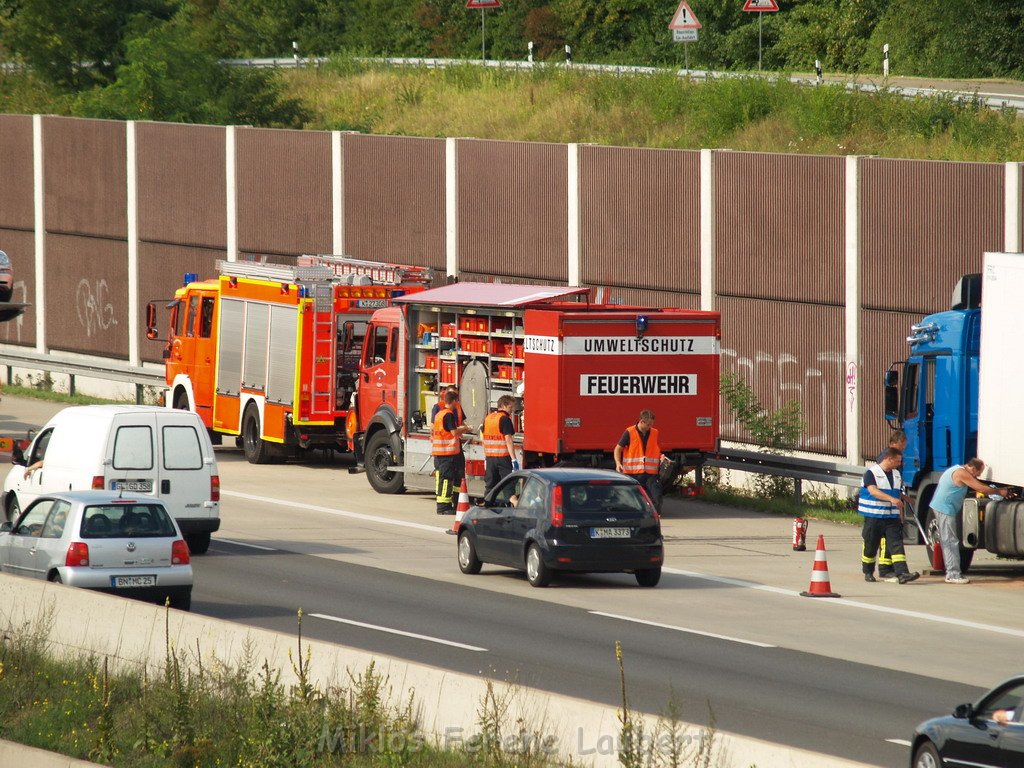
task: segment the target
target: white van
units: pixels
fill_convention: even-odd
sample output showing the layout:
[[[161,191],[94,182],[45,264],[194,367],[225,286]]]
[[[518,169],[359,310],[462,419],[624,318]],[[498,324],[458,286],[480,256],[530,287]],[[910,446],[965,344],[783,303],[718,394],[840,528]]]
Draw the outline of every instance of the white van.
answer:
[[[3,510],[11,521],[40,494],[73,490],[102,489],[158,496],[177,522],[193,554],[202,554],[208,550],[211,533],[219,529],[220,482],[210,437],[199,416],[193,412],[145,406],[117,405],[71,406],[59,412],[36,434],[23,463],[13,466],[3,485]]]

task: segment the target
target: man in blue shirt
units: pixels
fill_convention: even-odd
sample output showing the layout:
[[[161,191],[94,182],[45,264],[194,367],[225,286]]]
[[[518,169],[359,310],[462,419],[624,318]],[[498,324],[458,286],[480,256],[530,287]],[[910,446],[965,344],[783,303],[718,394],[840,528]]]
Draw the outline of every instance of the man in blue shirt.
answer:
[[[930,508],[934,511],[946,569],[945,583],[962,585],[969,583],[969,579],[963,576],[960,567],[959,535],[957,531],[956,520],[968,491],[972,489],[983,494],[997,494],[1005,498],[1009,495],[1008,489],[995,489],[977,480],[985,469],[984,462],[975,456],[964,464],[950,467],[942,474],[930,503]]]
[[[858,511],[864,518],[862,564],[865,581],[875,582],[874,570],[880,544],[885,539],[894,572],[900,585],[919,579],[919,572],[910,572],[907,565],[903,542],[903,483],[898,467],[902,461],[902,454],[898,449],[888,448],[883,454],[879,463],[865,472],[858,502]]]

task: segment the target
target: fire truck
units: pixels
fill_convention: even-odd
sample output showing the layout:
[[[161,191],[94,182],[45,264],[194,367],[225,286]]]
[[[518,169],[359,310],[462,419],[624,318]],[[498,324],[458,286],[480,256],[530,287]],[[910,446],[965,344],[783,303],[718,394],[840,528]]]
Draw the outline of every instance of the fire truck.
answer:
[[[447,385],[458,385],[466,422],[475,432],[463,438],[469,490],[478,496],[483,490],[484,456],[479,430],[484,419],[503,394],[517,397],[515,442],[526,467],[562,465],[614,467],[613,449],[625,428],[636,421],[643,408],[655,411],[663,452],[683,467],[697,464],[704,453],[716,449],[719,435],[719,375],[720,317],[717,312],[591,304],[587,288],[465,282],[395,298],[394,306],[376,311],[370,319],[361,358],[355,408],[350,411],[345,429],[372,487],[380,493],[397,493],[406,488],[432,491],[431,410]]]
[[[349,451],[344,426],[355,384],[367,322],[372,312],[389,305],[395,297],[424,290],[434,278],[430,268],[381,263],[340,256],[301,256],[294,265],[269,264],[262,261],[218,262],[219,277],[201,282],[194,273],[187,274],[170,307],[170,328],[165,350],[166,406],[197,412],[219,445],[221,435],[233,435],[251,463],[267,463],[319,448]],[[155,302],[147,306],[147,337],[157,339]]]

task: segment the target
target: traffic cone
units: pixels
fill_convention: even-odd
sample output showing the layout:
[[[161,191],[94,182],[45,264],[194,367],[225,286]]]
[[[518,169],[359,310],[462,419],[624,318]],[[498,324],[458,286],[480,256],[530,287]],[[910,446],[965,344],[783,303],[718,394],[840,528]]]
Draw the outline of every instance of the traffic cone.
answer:
[[[824,539],[823,535],[819,535],[815,555],[810,584],[808,590],[800,593],[802,596],[813,597],[828,597],[839,598],[840,594],[832,592],[828,570]]]
[[[451,529],[447,533],[451,535],[457,535],[459,531],[465,515],[469,512],[470,506],[467,483],[465,478],[463,478],[461,485],[455,513],[455,518]]]
[[[942,575],[945,571],[944,557],[941,546],[941,543],[936,536],[936,540],[932,543],[931,574],[934,575]]]

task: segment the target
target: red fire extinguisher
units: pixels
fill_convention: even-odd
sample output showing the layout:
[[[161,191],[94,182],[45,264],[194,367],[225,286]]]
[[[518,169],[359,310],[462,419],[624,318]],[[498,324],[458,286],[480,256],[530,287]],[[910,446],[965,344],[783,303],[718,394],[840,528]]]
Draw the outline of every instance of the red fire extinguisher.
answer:
[[[793,521],[793,551],[806,551],[806,535],[808,527],[808,521],[802,517],[796,517]]]

